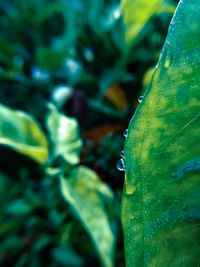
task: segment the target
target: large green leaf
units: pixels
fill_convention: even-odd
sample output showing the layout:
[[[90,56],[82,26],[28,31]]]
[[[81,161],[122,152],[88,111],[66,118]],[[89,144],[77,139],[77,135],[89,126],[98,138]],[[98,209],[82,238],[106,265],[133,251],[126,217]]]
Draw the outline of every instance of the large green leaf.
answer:
[[[17,111],[9,108],[1,104],[0,107],[0,144],[8,146],[17,151],[30,157],[36,161],[40,163],[45,163],[48,156],[48,144],[46,138],[44,134],[35,120],[29,115],[21,111]]]
[[[112,199],[112,192],[107,185],[101,182],[96,174],[91,170],[86,167],[81,166],[72,170],[70,178],[66,179],[63,177],[61,177],[61,191],[65,200],[69,203],[78,216],[84,227],[90,236],[95,246],[99,256],[103,264],[103,266],[108,267],[113,266],[114,237],[112,232],[110,228],[109,222],[105,211],[103,205],[101,195],[104,195]]]
[[[171,23],[166,41],[149,88],[142,102],[131,120],[128,130],[128,134],[125,144],[125,171],[126,175],[122,205],[122,220],[124,232],[126,258],[127,266],[199,266],[200,262],[200,172],[200,56],[200,0],[182,0],[179,4]]]
[[[122,2],[122,9],[124,16],[124,21],[126,25],[126,39],[128,42],[134,40],[140,32],[146,23],[151,17],[157,13],[163,12],[164,11],[171,12],[175,11],[173,5],[168,4],[166,0],[121,0]]]
[[[79,133],[78,124],[76,120],[72,118],[70,118],[58,112],[56,108],[53,104],[49,104],[49,107],[50,111],[47,117],[47,127],[54,145],[54,156],[62,156],[66,162],[73,165],[74,164],[78,164],[79,162],[79,154],[82,146],[82,142],[80,138],[79,137]]]

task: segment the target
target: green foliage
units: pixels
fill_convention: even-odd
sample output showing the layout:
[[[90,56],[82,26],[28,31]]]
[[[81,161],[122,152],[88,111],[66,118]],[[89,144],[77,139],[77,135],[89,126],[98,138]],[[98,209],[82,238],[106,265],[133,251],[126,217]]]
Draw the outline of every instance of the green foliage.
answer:
[[[140,1],[134,0],[122,0],[122,8],[127,29],[126,30],[126,38],[127,42],[129,42],[135,40],[137,36],[143,28],[144,26],[151,17],[156,14],[162,12],[174,12],[174,6],[167,3],[169,2],[165,0],[138,0]]]
[[[94,172],[85,167],[78,167],[72,169],[69,175],[71,177],[66,179],[62,176],[60,177],[61,183],[61,191],[65,200],[73,207],[84,227],[88,232],[105,267],[113,267],[114,239],[105,210],[104,211],[102,200],[99,195],[100,194],[108,198],[112,198],[113,194],[110,188],[102,182]],[[0,143],[8,145],[19,152],[27,155],[41,163],[45,163],[48,154],[46,138],[37,126],[36,122],[28,115],[23,112],[15,111],[2,105],[0,106],[1,114],[1,136]],[[77,165],[79,162],[79,155],[82,143],[79,137],[77,121],[66,116],[58,112],[56,108],[53,104],[49,104],[50,111],[47,117],[47,125],[54,149],[50,159],[52,164],[57,156],[62,156],[66,162],[72,165]],[[12,206],[8,208],[9,213],[18,209],[21,214],[26,214],[31,212],[31,208],[23,199],[15,202]],[[54,176],[65,170],[65,166],[61,166],[60,170],[52,168],[47,168],[47,174]]]
[[[51,267],[70,266],[83,267],[110,264],[111,259],[114,266],[124,267],[124,256],[123,239],[120,218],[120,206],[123,182],[123,174],[117,171],[116,166],[124,141],[122,134],[138,104],[137,99],[140,91],[144,89],[142,83],[144,75],[148,69],[154,67],[158,59],[159,53],[164,41],[171,14],[161,12],[146,21],[134,40],[134,48],[126,43],[125,36],[126,31],[121,14],[120,0],[76,0],[72,1],[50,0],[37,1],[33,0],[2,0],[0,7],[0,103],[13,114],[18,114],[17,110],[23,110],[26,118],[31,116],[31,121],[36,121],[36,128],[42,124],[44,130],[39,129],[48,141],[48,158],[39,161],[40,153],[34,158],[17,149],[15,139],[20,132],[20,141],[29,140],[32,135],[25,126],[13,115],[7,120],[16,131],[9,141],[15,146],[0,146],[0,266],[32,266],[37,267],[46,266]],[[106,221],[108,232],[114,234],[115,246],[105,251],[104,246],[108,247],[104,239],[98,241],[98,249],[96,238],[83,221],[75,208],[70,209],[71,203],[66,204],[60,193],[58,180],[62,176],[65,182],[72,181],[72,174],[81,169],[91,169],[87,174],[89,179],[84,175],[82,187],[95,194],[100,204],[102,216]],[[80,188],[74,187],[74,194],[85,203],[91,197],[82,200],[83,196],[79,194]],[[88,182],[97,175],[95,186],[90,191]],[[105,191],[108,187],[112,188],[113,202]],[[38,149],[43,138],[39,138],[36,142]],[[139,8],[138,13],[142,16],[144,8]],[[49,110],[47,112],[47,103],[52,103]],[[111,236],[108,243],[113,246]],[[1,131],[8,137],[8,131]],[[62,118],[65,126],[61,127]],[[30,149],[30,143],[26,148]]]
[[[49,108],[50,110],[49,114],[47,118],[47,127],[49,131],[50,136],[53,143],[54,148],[53,153],[53,157],[60,156],[62,156],[66,162],[70,164],[75,165],[79,163],[79,154],[82,146],[82,142],[79,136],[78,127],[77,121],[75,119],[69,118],[60,113],[56,110],[56,107],[51,104],[49,104]]]
[[[126,174],[124,192],[122,204],[122,220],[124,232],[126,257],[127,266],[196,266],[200,265],[199,256],[200,248],[199,244],[200,190],[200,150],[197,145],[200,140],[199,124],[200,114],[199,102],[200,98],[199,76],[200,72],[200,46],[199,1],[182,0],[178,6],[169,28],[167,38],[149,88],[146,93],[142,102],[131,120],[125,145],[125,170]]]
[[[6,145],[14,149],[19,152],[29,156],[35,160],[40,163],[45,163],[48,156],[48,144],[45,135],[39,127],[36,121],[29,115],[23,112],[17,111],[10,109],[3,105],[0,105],[0,144]]]
[[[102,204],[101,194],[108,198],[113,198],[112,192],[109,187],[102,183],[94,172],[83,166],[81,166],[72,170],[69,178],[65,179],[64,177],[61,177],[61,191],[65,200],[68,202],[75,211],[82,222],[84,227],[90,236],[95,246],[104,266],[109,267],[113,266],[114,240],[114,236],[110,228],[108,219],[103,208]]]

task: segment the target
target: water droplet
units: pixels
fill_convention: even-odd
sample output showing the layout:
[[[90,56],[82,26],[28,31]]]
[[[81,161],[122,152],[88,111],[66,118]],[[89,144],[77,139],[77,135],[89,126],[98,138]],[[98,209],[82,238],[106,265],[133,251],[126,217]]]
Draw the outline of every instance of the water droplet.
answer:
[[[141,103],[143,99],[143,96],[141,96],[138,98],[138,102]]]
[[[123,136],[126,138],[128,134],[128,129],[127,129],[123,132]]]
[[[121,151],[120,156],[123,157],[124,157],[124,151]]]
[[[125,160],[121,159],[117,162],[117,169],[120,171],[124,171],[124,161]]]

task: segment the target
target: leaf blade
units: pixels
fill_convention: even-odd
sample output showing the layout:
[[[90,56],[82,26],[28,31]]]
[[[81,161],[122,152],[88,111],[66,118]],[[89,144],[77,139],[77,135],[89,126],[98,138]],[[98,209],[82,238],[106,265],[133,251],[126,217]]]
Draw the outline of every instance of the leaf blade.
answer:
[[[78,124],[76,120],[72,118],[70,118],[58,112],[56,108],[53,104],[49,104],[49,107],[50,111],[47,117],[46,124],[51,138],[54,144],[54,155],[57,156],[62,156],[66,162],[72,165],[78,164],[79,162],[79,154],[82,147],[82,141],[79,137],[79,133]]]
[[[131,120],[125,145],[125,168],[126,174],[124,192],[122,204],[122,220],[124,232],[127,262],[127,266],[194,266],[199,264],[199,255],[200,247],[197,238],[200,232],[198,221],[200,217],[199,207],[200,203],[199,195],[200,175],[200,149],[195,145],[200,141],[199,136],[200,107],[199,109],[200,93],[199,80],[200,70],[199,65],[200,61],[199,14],[198,1],[181,1],[172,20],[163,50],[149,88],[142,102]]]
[[[114,237],[109,224],[107,216],[103,207],[101,199],[98,193],[102,193],[109,197],[112,197],[112,192],[106,185],[102,183],[94,172],[86,167],[81,166],[74,169],[68,179],[61,177],[60,182],[62,195],[66,201],[73,209],[91,238],[92,241],[102,262],[103,266],[108,267],[113,266],[114,239]]]
[[[0,144],[8,146],[18,152],[26,155],[33,159],[39,163],[44,164],[48,156],[48,145],[47,140],[45,135],[40,128],[37,122],[31,116],[24,112],[11,109],[1,104],[0,107]]]

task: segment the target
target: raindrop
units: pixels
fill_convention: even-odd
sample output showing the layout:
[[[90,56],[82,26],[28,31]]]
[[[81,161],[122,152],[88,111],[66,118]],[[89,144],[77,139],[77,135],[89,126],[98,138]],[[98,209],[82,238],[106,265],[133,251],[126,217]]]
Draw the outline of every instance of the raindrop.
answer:
[[[127,129],[123,132],[123,136],[126,138],[128,134],[128,129]]]
[[[143,99],[143,96],[141,96],[138,98],[138,102],[141,103]]]
[[[124,171],[124,161],[125,160],[121,159],[117,162],[117,169],[120,171]]]
[[[123,159],[124,155],[124,151],[121,151],[120,155]]]

